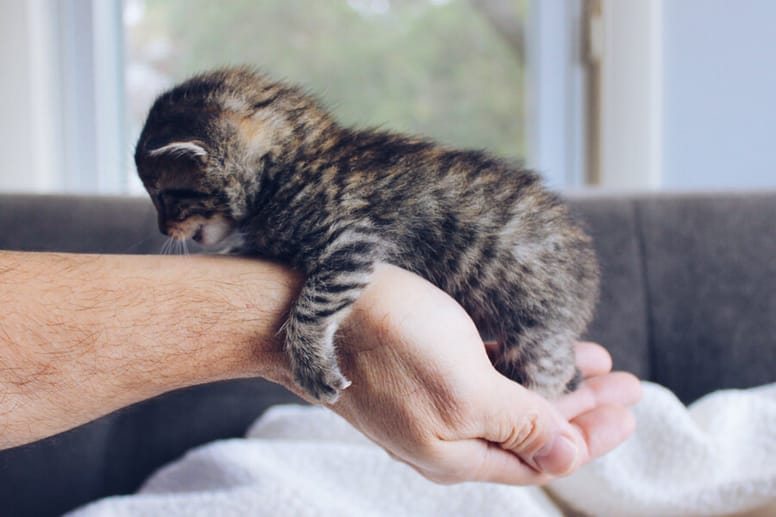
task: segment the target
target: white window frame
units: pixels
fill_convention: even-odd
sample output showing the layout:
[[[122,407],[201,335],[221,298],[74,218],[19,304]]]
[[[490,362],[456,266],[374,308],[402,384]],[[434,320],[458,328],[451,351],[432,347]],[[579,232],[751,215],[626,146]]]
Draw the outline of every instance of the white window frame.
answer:
[[[31,0],[27,2],[0,1],[0,31],[3,35],[3,44],[0,48],[0,68],[8,72],[3,76],[3,94],[0,98],[0,110],[3,114],[3,123],[0,127],[0,188],[6,191],[41,191],[52,185],[58,186],[57,166],[59,138],[59,118],[51,120],[51,113],[60,104],[48,93],[57,89],[47,86],[56,81],[49,58],[49,48],[54,46],[51,37],[53,30],[48,17],[40,14],[46,12],[45,0]]]
[[[59,22],[57,57],[59,61],[63,99],[61,107],[63,131],[65,189],[69,191],[107,193],[118,193],[126,191],[127,162],[130,150],[125,148],[124,127],[124,71],[122,5],[121,1],[89,0],[69,0],[66,5],[55,0],[57,6],[52,8]]]
[[[0,185],[6,190],[38,192],[120,193],[126,191],[128,160],[131,150],[125,148],[123,100],[124,96],[122,19],[121,2],[100,0],[28,0],[24,2],[3,2],[0,6],[0,16],[8,15],[23,25],[15,32],[14,51],[27,52],[27,59],[11,68],[18,72],[7,79],[15,82],[14,88],[28,94],[19,96],[10,107],[14,118],[27,121],[17,139],[27,150],[23,153],[18,149],[0,149],[0,154],[21,154],[12,165],[16,172],[4,171],[4,178]],[[4,54],[3,63],[9,59]]]
[[[528,16],[526,22],[526,162],[528,166],[539,171],[549,186],[569,190],[578,189],[587,184],[587,78],[587,65],[585,61],[583,36],[584,10],[583,0],[533,0],[528,3]]]
[[[597,23],[598,31],[595,35],[599,66],[599,87],[597,104],[600,108],[598,133],[595,139],[599,158],[598,185],[615,190],[654,190],[662,185],[663,47],[663,0],[598,0],[600,4],[600,18]]]

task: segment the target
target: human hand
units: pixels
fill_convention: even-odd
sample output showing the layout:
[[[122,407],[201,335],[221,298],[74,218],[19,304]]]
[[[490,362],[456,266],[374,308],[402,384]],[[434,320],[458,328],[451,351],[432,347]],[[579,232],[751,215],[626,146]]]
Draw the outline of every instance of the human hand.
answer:
[[[474,324],[459,305],[443,292],[417,276],[392,266],[380,266],[343,326],[338,353],[344,373],[353,383],[331,407],[390,454],[436,482],[488,481],[519,485],[546,483],[554,477],[568,474],[620,444],[635,430],[635,420],[627,408],[640,399],[640,386],[636,378],[626,373],[610,373],[611,359],[602,347],[589,343],[577,345],[577,362],[586,379],[578,391],[551,402],[499,374],[491,364]]]

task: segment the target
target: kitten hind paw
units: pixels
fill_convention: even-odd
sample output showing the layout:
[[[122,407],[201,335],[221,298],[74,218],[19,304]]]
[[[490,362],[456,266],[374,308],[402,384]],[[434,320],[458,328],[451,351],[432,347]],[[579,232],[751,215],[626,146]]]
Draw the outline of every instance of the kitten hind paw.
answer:
[[[566,383],[565,388],[565,394],[571,393],[577,390],[583,381],[584,379],[581,371],[577,368],[575,368],[575,372],[573,378]]]
[[[574,368],[574,372],[570,379],[568,375],[565,376],[566,380],[562,377],[554,377],[545,373],[537,371],[536,367],[531,365],[527,368],[520,368],[513,364],[508,364],[497,362],[496,367],[502,374],[528,389],[537,393],[548,400],[554,400],[563,395],[571,393],[577,389],[583,380],[582,374],[578,369]]]

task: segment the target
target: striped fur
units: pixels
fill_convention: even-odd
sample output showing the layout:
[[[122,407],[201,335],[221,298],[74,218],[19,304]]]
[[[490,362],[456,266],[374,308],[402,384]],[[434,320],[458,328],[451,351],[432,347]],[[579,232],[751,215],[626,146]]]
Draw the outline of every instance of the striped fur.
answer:
[[[479,151],[449,149],[429,140],[370,130],[342,128],[313,98],[297,88],[244,68],[220,70],[194,77],[160,96],[152,107],[136,148],[137,169],[158,210],[160,230],[186,239],[218,234],[224,238],[206,245],[227,247],[231,253],[277,259],[305,273],[306,280],[285,324],[285,343],[298,383],[316,400],[331,402],[349,384],[337,366],[334,339],[337,328],[370,279],[376,263],[387,262],[419,274],[447,292],[469,312],[482,334],[499,340],[501,346],[493,364],[506,375],[546,395],[556,396],[576,383],[572,344],[591,319],[597,294],[598,270],[590,239],[571,218],[559,198],[542,187],[538,175]],[[209,231],[208,222],[185,225],[186,216],[212,218],[220,224],[219,231]],[[222,232],[225,220],[232,231]]]

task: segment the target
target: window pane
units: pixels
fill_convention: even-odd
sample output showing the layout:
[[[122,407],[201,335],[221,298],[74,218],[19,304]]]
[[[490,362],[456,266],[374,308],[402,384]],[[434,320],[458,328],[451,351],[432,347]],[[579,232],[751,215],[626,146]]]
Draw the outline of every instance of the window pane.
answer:
[[[129,135],[136,136],[154,96],[163,89],[196,72],[223,65],[246,64],[257,66],[275,76],[303,84],[322,99],[343,123],[361,126],[380,126],[392,130],[427,135],[456,146],[486,148],[509,158],[523,155],[522,44],[519,38],[523,4],[514,0],[238,0],[227,2],[195,0],[125,0],[124,16],[127,41],[127,90],[129,98]],[[505,13],[513,17],[504,24]]]

